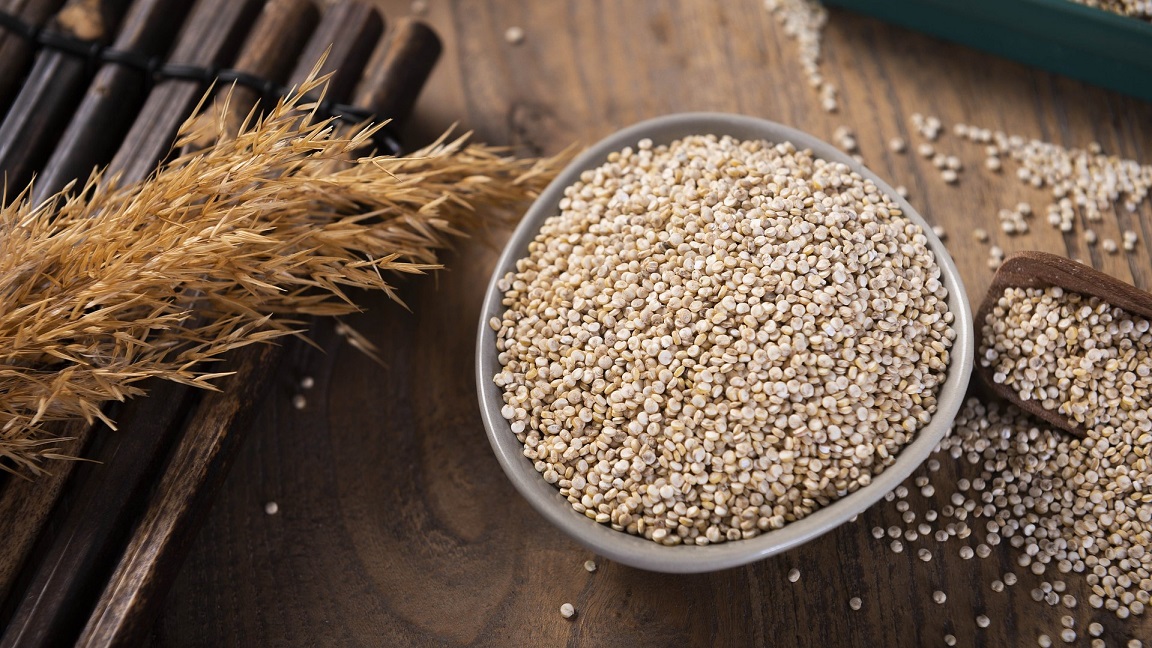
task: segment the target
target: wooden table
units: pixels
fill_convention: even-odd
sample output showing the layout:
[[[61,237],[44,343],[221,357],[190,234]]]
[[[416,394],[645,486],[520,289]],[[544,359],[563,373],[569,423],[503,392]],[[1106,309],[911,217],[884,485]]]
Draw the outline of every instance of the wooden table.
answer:
[[[233,645],[749,646],[938,646],[949,631],[965,646],[1030,646],[1041,631],[1058,636],[1062,614],[1072,614],[1083,646],[1089,621],[1104,623],[1110,646],[1135,635],[1152,640],[1152,618],[1118,621],[1112,614],[1089,608],[1082,578],[1066,578],[1082,603],[1073,611],[1034,602],[1028,593],[1040,580],[1011,563],[1006,544],[988,560],[960,560],[956,541],[942,546],[932,563],[920,563],[913,550],[894,555],[869,529],[900,523],[891,505],[879,504],[852,523],[805,546],[749,567],[700,576],[657,575],[602,561],[594,574],[581,566],[593,556],[548,525],[513,491],[490,451],[478,413],[472,376],[475,328],[483,289],[506,231],[494,231],[484,240],[464,241],[437,276],[406,282],[401,294],[412,312],[372,295],[365,313],[348,321],[382,347],[381,367],[350,347],[325,323],[314,332],[323,351],[297,346],[205,523],[153,632],[154,646]],[[1111,256],[1085,246],[1079,234],[1063,235],[1044,223],[1045,193],[982,170],[983,148],[944,134],[936,149],[961,156],[966,167],[957,186],[946,185],[927,159],[888,151],[890,136],[918,143],[908,118],[914,112],[1018,134],[1079,147],[1093,140],[1119,156],[1152,163],[1152,106],[856,16],[833,11],[825,36],[823,72],[841,88],[841,112],[827,115],[798,73],[797,50],[757,0],[655,2],[435,0],[427,17],[446,41],[446,55],[416,111],[420,137],[432,136],[456,121],[488,142],[510,145],[523,154],[554,153],[574,141],[588,143],[631,122],[666,113],[696,110],[732,111],[777,120],[830,140],[837,125],[853,128],[868,166],[910,191],[910,200],[928,220],[944,227],[974,304],[989,284],[988,245],[974,242],[970,230],[983,226],[1003,249],[1064,251],[1144,288],[1152,288],[1152,209],[1118,216],[1123,226],[1141,232],[1138,252]],[[1030,235],[1010,238],[998,232],[997,211],[1023,200],[1038,210]],[[1021,576],[1019,585],[997,594],[987,584],[1010,568]],[[527,36],[518,47],[505,42],[505,28],[521,26]],[[407,13],[407,1],[382,1],[389,17]],[[1102,237],[1121,238],[1114,219],[1095,227]],[[563,602],[573,603],[579,615],[567,621],[558,612]],[[930,599],[937,588],[949,594],[943,607]],[[982,612],[993,622],[981,631],[973,619]],[[794,585],[785,576],[795,566],[803,575]],[[863,598],[862,610],[849,610],[852,596]],[[291,404],[296,393],[307,398],[303,410]],[[307,375],[316,383],[306,391],[298,383]]]

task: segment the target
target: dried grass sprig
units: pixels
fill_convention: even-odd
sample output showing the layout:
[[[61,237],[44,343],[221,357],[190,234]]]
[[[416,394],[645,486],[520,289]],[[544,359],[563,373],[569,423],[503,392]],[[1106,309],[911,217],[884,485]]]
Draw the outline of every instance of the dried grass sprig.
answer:
[[[446,138],[406,157],[354,156],[370,144],[373,126],[342,134],[332,121],[316,119],[301,102],[321,82],[313,80],[261,118],[250,118],[238,133],[216,132],[213,145],[178,157],[143,182],[117,188],[115,180],[93,176],[81,191],[31,206],[24,194],[0,208],[0,454],[22,472],[37,473],[45,459],[58,457],[48,422],[73,419],[106,420],[101,405],[141,393],[140,380],[156,378],[212,389],[209,363],[231,349],[293,333],[304,316],[338,316],[358,310],[347,288],[376,289],[396,298],[387,273],[421,273],[437,268],[437,253],[453,236],[476,227],[534,196],[553,176],[562,159],[528,160],[510,158],[497,149]],[[225,124],[201,119],[187,121],[181,139],[203,138],[205,124]]]

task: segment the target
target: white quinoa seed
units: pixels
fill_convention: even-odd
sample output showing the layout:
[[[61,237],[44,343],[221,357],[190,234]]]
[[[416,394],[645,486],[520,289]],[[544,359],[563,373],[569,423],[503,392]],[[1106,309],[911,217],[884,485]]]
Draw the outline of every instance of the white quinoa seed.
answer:
[[[1103,625],[1097,622],[1091,622],[1088,627],[1088,632],[1090,636],[1094,637],[1098,637],[1102,635],[1104,630]]]
[[[291,402],[294,409],[299,410],[304,410],[307,406],[307,401],[306,397],[302,394],[295,394],[292,398]]]
[[[935,603],[942,605],[946,602],[947,598],[946,593],[939,590],[934,591],[932,596]]]
[[[520,45],[525,40],[525,31],[520,26],[512,26],[505,29],[504,38],[507,43],[513,45]]]
[[[565,603],[560,606],[560,613],[563,618],[568,619],[572,618],[576,613],[574,606],[570,603]]]
[[[1069,628],[1065,628],[1060,634],[1061,639],[1066,643],[1073,643],[1076,639],[1077,635],[1075,631]]]
[[[801,574],[800,569],[792,568],[788,573],[787,577],[790,582],[795,583],[800,580]]]
[[[854,597],[849,600],[849,607],[853,610],[860,610],[862,606],[862,600],[858,597]]]
[[[981,628],[987,628],[990,624],[990,619],[985,615],[978,615],[976,618],[976,624]]]
[[[944,642],[946,646],[954,646],[957,644],[957,640],[955,636],[951,634],[946,634],[944,637]]]
[[[1049,636],[1045,634],[1038,635],[1037,641],[1038,645],[1042,648],[1051,648],[1053,644],[1052,640]]]
[[[300,387],[305,390],[312,389],[315,385],[315,379],[311,376],[303,376],[300,381]]]
[[[646,140],[613,155],[566,190],[558,215],[547,220],[514,271],[499,279],[506,309],[496,336],[505,414],[538,471],[586,517],[663,544],[710,544],[749,538],[779,527],[867,484],[931,418],[954,334],[939,271],[924,233],[872,184],[840,164],[826,162],[788,145],[696,135],[659,147]]]
[[[268,501],[264,506],[264,510],[267,515],[276,515],[279,511],[279,507],[277,502],[273,501]]]
[[[586,560],[583,565],[585,570],[590,573],[596,572],[598,567],[596,562],[593,560]]]
[[[905,140],[899,137],[894,137],[889,140],[888,144],[889,150],[895,153],[904,153],[906,150],[906,144]]]

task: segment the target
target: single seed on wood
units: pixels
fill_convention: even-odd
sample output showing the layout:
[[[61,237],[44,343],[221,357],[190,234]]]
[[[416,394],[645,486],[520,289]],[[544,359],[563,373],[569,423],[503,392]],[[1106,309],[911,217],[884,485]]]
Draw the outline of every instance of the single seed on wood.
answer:
[[[979,242],[987,242],[989,238],[988,232],[982,228],[973,228],[973,237]]]
[[[890,545],[891,551],[898,554],[903,551],[903,543],[899,540],[893,540]]]
[[[1091,622],[1088,627],[1088,633],[1093,637],[1098,637],[1102,635],[1104,630],[1103,625],[1097,622]]]
[[[904,153],[906,149],[906,141],[899,137],[894,137],[889,140],[888,144],[889,148],[892,152],[899,153]]]
[[[300,387],[305,390],[313,388],[315,384],[315,379],[311,376],[304,376],[300,382]]]
[[[570,603],[563,603],[560,608],[560,612],[562,616],[567,619],[573,617],[576,613],[574,606]]]
[[[1061,618],[1061,625],[1066,628],[1071,628],[1075,627],[1075,620],[1072,616],[1068,615],[1063,615]]]
[[[1118,252],[1118,248],[1117,244],[1115,240],[1110,238],[1106,238],[1101,241],[1101,246],[1104,251],[1110,254],[1114,254]]]
[[[586,560],[584,563],[584,568],[587,572],[592,573],[597,570],[597,563],[592,560]]]
[[[504,36],[506,42],[513,45],[519,45],[525,40],[525,32],[521,27],[513,26],[506,29]]]
[[[858,597],[854,597],[849,600],[849,605],[852,610],[860,610],[862,606],[862,600]]]
[[[944,642],[946,646],[956,646],[957,640],[955,636],[951,634],[946,634],[944,637]]]
[[[949,184],[955,184],[958,180],[958,173],[954,170],[950,169],[946,169],[941,172],[941,177],[945,182]]]
[[[999,580],[995,580],[991,582],[990,587],[994,592],[1002,592],[1005,586],[1003,582]]]
[[[976,618],[977,625],[981,628],[987,628],[990,624],[990,619],[985,615],[978,615]]]
[[[1071,629],[1067,628],[1062,630],[1060,635],[1062,640],[1066,643],[1073,643],[1076,639],[1077,635],[1075,631]]]
[[[278,513],[279,509],[277,502],[273,501],[269,501],[264,505],[264,510],[267,515],[274,515]]]
[[[799,569],[793,567],[788,573],[787,577],[790,582],[794,583],[798,581],[801,577],[801,573]]]
[[[921,548],[918,552],[918,557],[921,561],[926,562],[930,562],[932,559],[932,552],[926,548]]]
[[[1037,639],[1038,645],[1042,648],[1051,648],[1053,644],[1052,640],[1049,636],[1045,634],[1040,634]]]
[[[946,593],[939,590],[933,591],[933,601],[938,604],[944,604],[947,599]]]
[[[305,396],[301,394],[295,394],[292,399],[292,406],[298,410],[302,410],[306,408],[307,404],[307,400]]]

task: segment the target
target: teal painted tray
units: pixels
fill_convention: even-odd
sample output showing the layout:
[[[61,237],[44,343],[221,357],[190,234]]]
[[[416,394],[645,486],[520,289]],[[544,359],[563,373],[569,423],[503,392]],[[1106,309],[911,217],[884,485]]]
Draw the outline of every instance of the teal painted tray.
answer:
[[[888,22],[1141,98],[1152,102],[1152,23],[1061,0],[823,0],[825,4],[872,16]]]

